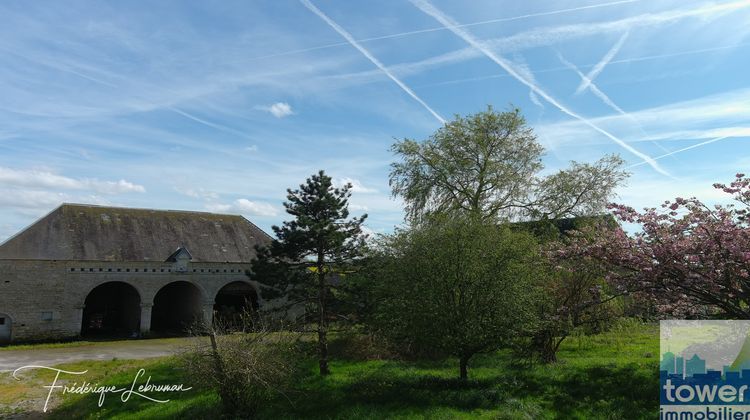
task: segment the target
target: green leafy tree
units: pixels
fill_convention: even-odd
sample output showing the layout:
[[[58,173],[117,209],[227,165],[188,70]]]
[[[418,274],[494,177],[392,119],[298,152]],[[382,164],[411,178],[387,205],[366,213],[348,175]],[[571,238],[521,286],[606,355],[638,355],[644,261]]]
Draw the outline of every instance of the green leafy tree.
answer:
[[[534,303],[536,321],[517,341],[516,352],[545,363],[557,362],[557,351],[565,339],[572,335],[599,333],[609,328],[611,323],[622,315],[623,296],[607,284],[604,272],[600,264],[583,259],[557,260],[557,251],[570,240],[569,234],[578,235],[580,229],[592,227],[600,231],[612,231],[620,228],[613,216],[598,216],[596,217],[581,217],[572,219],[542,220],[512,224],[513,228],[532,233],[542,246],[545,263],[540,275],[538,299]]]
[[[409,139],[398,141],[391,148],[400,160],[392,164],[390,182],[394,196],[402,197],[406,204],[407,218],[415,223],[435,213],[472,214],[485,220],[500,221],[523,218],[550,219],[593,214],[604,210],[613,194],[614,189],[626,179],[627,173],[622,170],[623,160],[615,155],[606,156],[593,164],[572,162],[570,167],[546,176],[538,176],[543,167],[541,160],[544,149],[518,109],[498,113],[489,106],[486,111],[465,117],[458,116],[439,129],[426,140],[421,142]]]
[[[493,351],[510,344],[517,332],[522,330],[527,323],[532,321],[533,311],[531,303],[538,288],[532,287],[538,260],[538,247],[531,234],[511,231],[508,227],[482,223],[476,219],[446,218],[395,234],[385,239],[378,251],[381,255],[374,257],[380,263],[378,280],[372,285],[378,300],[373,307],[377,313],[372,317],[377,331],[405,348],[409,346],[418,352],[436,352],[453,355],[459,359],[459,377],[466,380],[471,357],[479,353]]]
[[[334,317],[335,297],[342,273],[361,255],[366,238],[361,229],[367,215],[349,218],[348,201],[351,195],[351,183],[339,188],[334,187],[332,179],[321,170],[318,174],[313,175],[296,190],[289,189],[285,206],[287,213],[293,216],[293,220],[283,222],[282,227],[272,226],[277,238],[268,247],[258,249],[258,257],[253,262],[250,275],[271,287],[264,294],[265,298],[284,297],[287,303],[278,307],[292,313],[299,308],[305,309],[300,319],[316,324],[320,375],[329,374],[327,334],[330,320]]]
[[[550,267],[543,277],[544,281],[539,286],[541,291],[540,298],[533,303],[537,311],[536,320],[532,327],[525,335],[529,340],[525,344],[522,336],[519,341],[522,345],[520,351],[528,356],[534,357],[543,363],[552,363],[557,361],[557,352],[565,339],[574,334],[593,334],[600,333],[609,328],[611,323],[621,316],[621,294],[615,292],[608,286],[598,265],[587,261],[577,261],[576,266],[560,267]]]

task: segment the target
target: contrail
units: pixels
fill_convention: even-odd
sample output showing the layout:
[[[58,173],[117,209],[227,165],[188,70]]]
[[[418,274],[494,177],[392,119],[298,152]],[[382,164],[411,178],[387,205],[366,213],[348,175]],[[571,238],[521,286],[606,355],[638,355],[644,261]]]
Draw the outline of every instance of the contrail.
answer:
[[[613,2],[563,9],[545,12],[541,12],[504,18],[500,18],[457,25],[457,27],[468,27],[519,20],[537,17],[547,16],[603,7],[638,2],[642,0],[623,0]],[[376,37],[366,38],[358,41],[362,42],[409,36],[417,34],[448,30],[448,28],[443,27],[437,27],[420,30],[416,30]]]
[[[528,87],[539,96],[564,113],[580,121],[608,138],[625,149],[642,159],[658,172],[667,176],[672,176],[664,171],[653,158],[639,151],[607,131],[601,128],[587,119],[567,108],[536,84],[531,82],[522,76],[513,63],[509,62],[488,49],[477,39],[470,33],[456,26],[456,22],[425,0],[410,0],[414,5],[425,13],[431,16],[466,42],[481,52],[497,64],[516,79]]]
[[[446,120],[435,111],[425,102],[420,98],[407,86],[393,74],[376,58],[367,50],[360,45],[350,34],[325,14],[308,0],[300,0],[303,5],[318,16],[343,37],[354,47],[358,50],[384,73],[403,90],[414,99],[418,102],[434,116],[441,124],[445,124]]]
[[[0,50],[36,64],[60,71],[69,73],[90,81],[113,88],[117,88],[119,86],[103,80],[78,71],[63,63],[54,62],[54,64],[47,61],[41,60],[35,57],[28,56],[12,50],[3,46],[0,46]]]
[[[532,103],[533,103],[544,110],[544,106],[541,102],[536,94],[531,90],[529,92],[529,97]]]
[[[588,74],[584,76],[582,74],[582,80],[575,93],[578,94],[582,93],[585,89],[591,86],[593,80],[603,71],[605,67],[614,57],[618,53],[628,36],[630,32],[625,32],[618,41],[605,55],[591,70]]]
[[[622,0],[610,2],[584,6],[522,15],[504,18],[500,18],[475,22],[459,25],[461,27],[468,27],[533,18],[567,13],[585,10],[639,2],[643,0]],[[338,42],[311,47],[270,54],[251,58],[251,60],[263,59],[296,54],[349,45],[349,42]],[[404,37],[420,34],[447,30],[444,26],[404,32],[374,37],[355,39],[359,43]]]
[[[218,124],[202,119],[184,111],[170,105],[167,109],[168,109],[187,118],[199,123],[218,130],[223,131],[237,135],[245,138],[252,139],[251,137],[244,133],[238,130],[219,124]]]
[[[696,148],[722,140],[732,136],[722,136],[709,140],[687,147],[674,151],[664,154],[654,158],[654,160],[658,160],[670,156],[689,150]],[[644,164],[647,162],[641,162],[628,166],[628,168],[633,168]]]
[[[589,83],[588,87],[589,91],[599,98],[602,102],[621,115],[627,118],[633,122],[644,137],[648,137],[647,136],[639,121],[621,108],[602,91],[598,87],[591,79],[588,79]],[[558,52],[558,57],[561,62],[580,76],[582,80],[586,80],[587,76],[582,73],[574,64],[568,61]],[[668,153],[668,149],[667,149],[657,142],[652,140],[651,142],[664,151]]]
[[[749,45],[750,43],[737,43],[718,47],[683,51],[675,53],[635,57],[611,61],[610,64],[622,64],[645,61],[689,55],[732,49]],[[499,78],[510,77],[506,74],[494,74],[492,75],[482,76],[470,78],[457,79],[419,85],[419,87],[430,87],[479,81]],[[551,73],[570,69],[566,66],[562,66],[536,70],[535,74],[544,73]],[[581,67],[592,67],[594,64],[588,63]]]
[[[628,30],[632,31],[637,28],[658,26],[684,19],[723,14],[742,8],[750,7],[750,0],[743,0],[734,2],[718,4],[712,3],[693,9],[681,9],[655,13],[647,13],[612,21],[583,23],[549,27],[542,27],[504,37],[483,40],[483,44],[494,51],[502,53],[549,46],[571,40],[612,33],[619,35]],[[421,72],[435,67],[461,62],[479,57],[483,54],[474,48],[467,47],[415,62],[395,65],[390,67],[397,74],[412,74]]]
[[[588,81],[588,87],[592,93],[598,97],[607,105],[614,110],[620,114],[629,118],[629,114],[627,113],[616,104],[589,79],[572,63],[567,60],[558,52],[558,59],[566,66],[573,71],[576,72],[583,81]]]

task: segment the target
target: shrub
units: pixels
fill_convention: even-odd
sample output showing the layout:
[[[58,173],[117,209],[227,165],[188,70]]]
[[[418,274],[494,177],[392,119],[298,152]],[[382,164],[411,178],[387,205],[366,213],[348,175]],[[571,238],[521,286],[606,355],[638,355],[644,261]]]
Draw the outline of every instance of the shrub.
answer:
[[[195,381],[217,392],[221,400],[224,414],[230,417],[255,418],[261,407],[281,401],[291,402],[289,395],[294,379],[301,373],[300,354],[296,336],[283,332],[276,332],[266,325],[260,325],[256,320],[250,333],[234,333],[217,325],[203,330],[208,337],[197,340],[195,344],[181,355],[182,366]]]

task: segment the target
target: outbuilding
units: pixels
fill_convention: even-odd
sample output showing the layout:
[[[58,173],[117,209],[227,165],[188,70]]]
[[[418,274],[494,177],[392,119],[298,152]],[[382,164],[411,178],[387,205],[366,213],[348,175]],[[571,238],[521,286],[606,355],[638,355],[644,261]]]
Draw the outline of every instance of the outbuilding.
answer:
[[[215,316],[230,316],[244,310],[254,310],[264,304],[260,293],[261,284],[249,280],[246,273],[255,254],[255,246],[269,244],[271,237],[242,216],[188,211],[173,211],[64,204],[0,245],[0,342],[62,339],[83,336],[137,336],[154,332],[167,335],[183,333],[197,321],[211,322]]]

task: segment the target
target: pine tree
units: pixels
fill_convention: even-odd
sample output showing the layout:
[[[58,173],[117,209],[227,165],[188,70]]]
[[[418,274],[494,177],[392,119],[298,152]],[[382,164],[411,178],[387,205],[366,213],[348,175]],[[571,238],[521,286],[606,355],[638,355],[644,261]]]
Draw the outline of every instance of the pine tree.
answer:
[[[264,297],[272,297],[273,292],[286,298],[286,304],[282,307],[291,313],[296,308],[305,307],[305,312],[300,319],[306,322],[316,324],[318,339],[319,367],[321,376],[329,373],[327,335],[329,321],[334,314],[335,291],[341,273],[362,254],[366,236],[362,231],[362,225],[368,215],[349,218],[348,201],[351,195],[352,184],[346,184],[340,188],[334,187],[332,179],[321,170],[309,178],[297,190],[287,189],[287,200],[284,204],[287,213],[293,216],[293,220],[283,222],[282,227],[272,226],[277,238],[268,247],[259,249],[257,259],[253,261],[250,276],[272,288]]]

